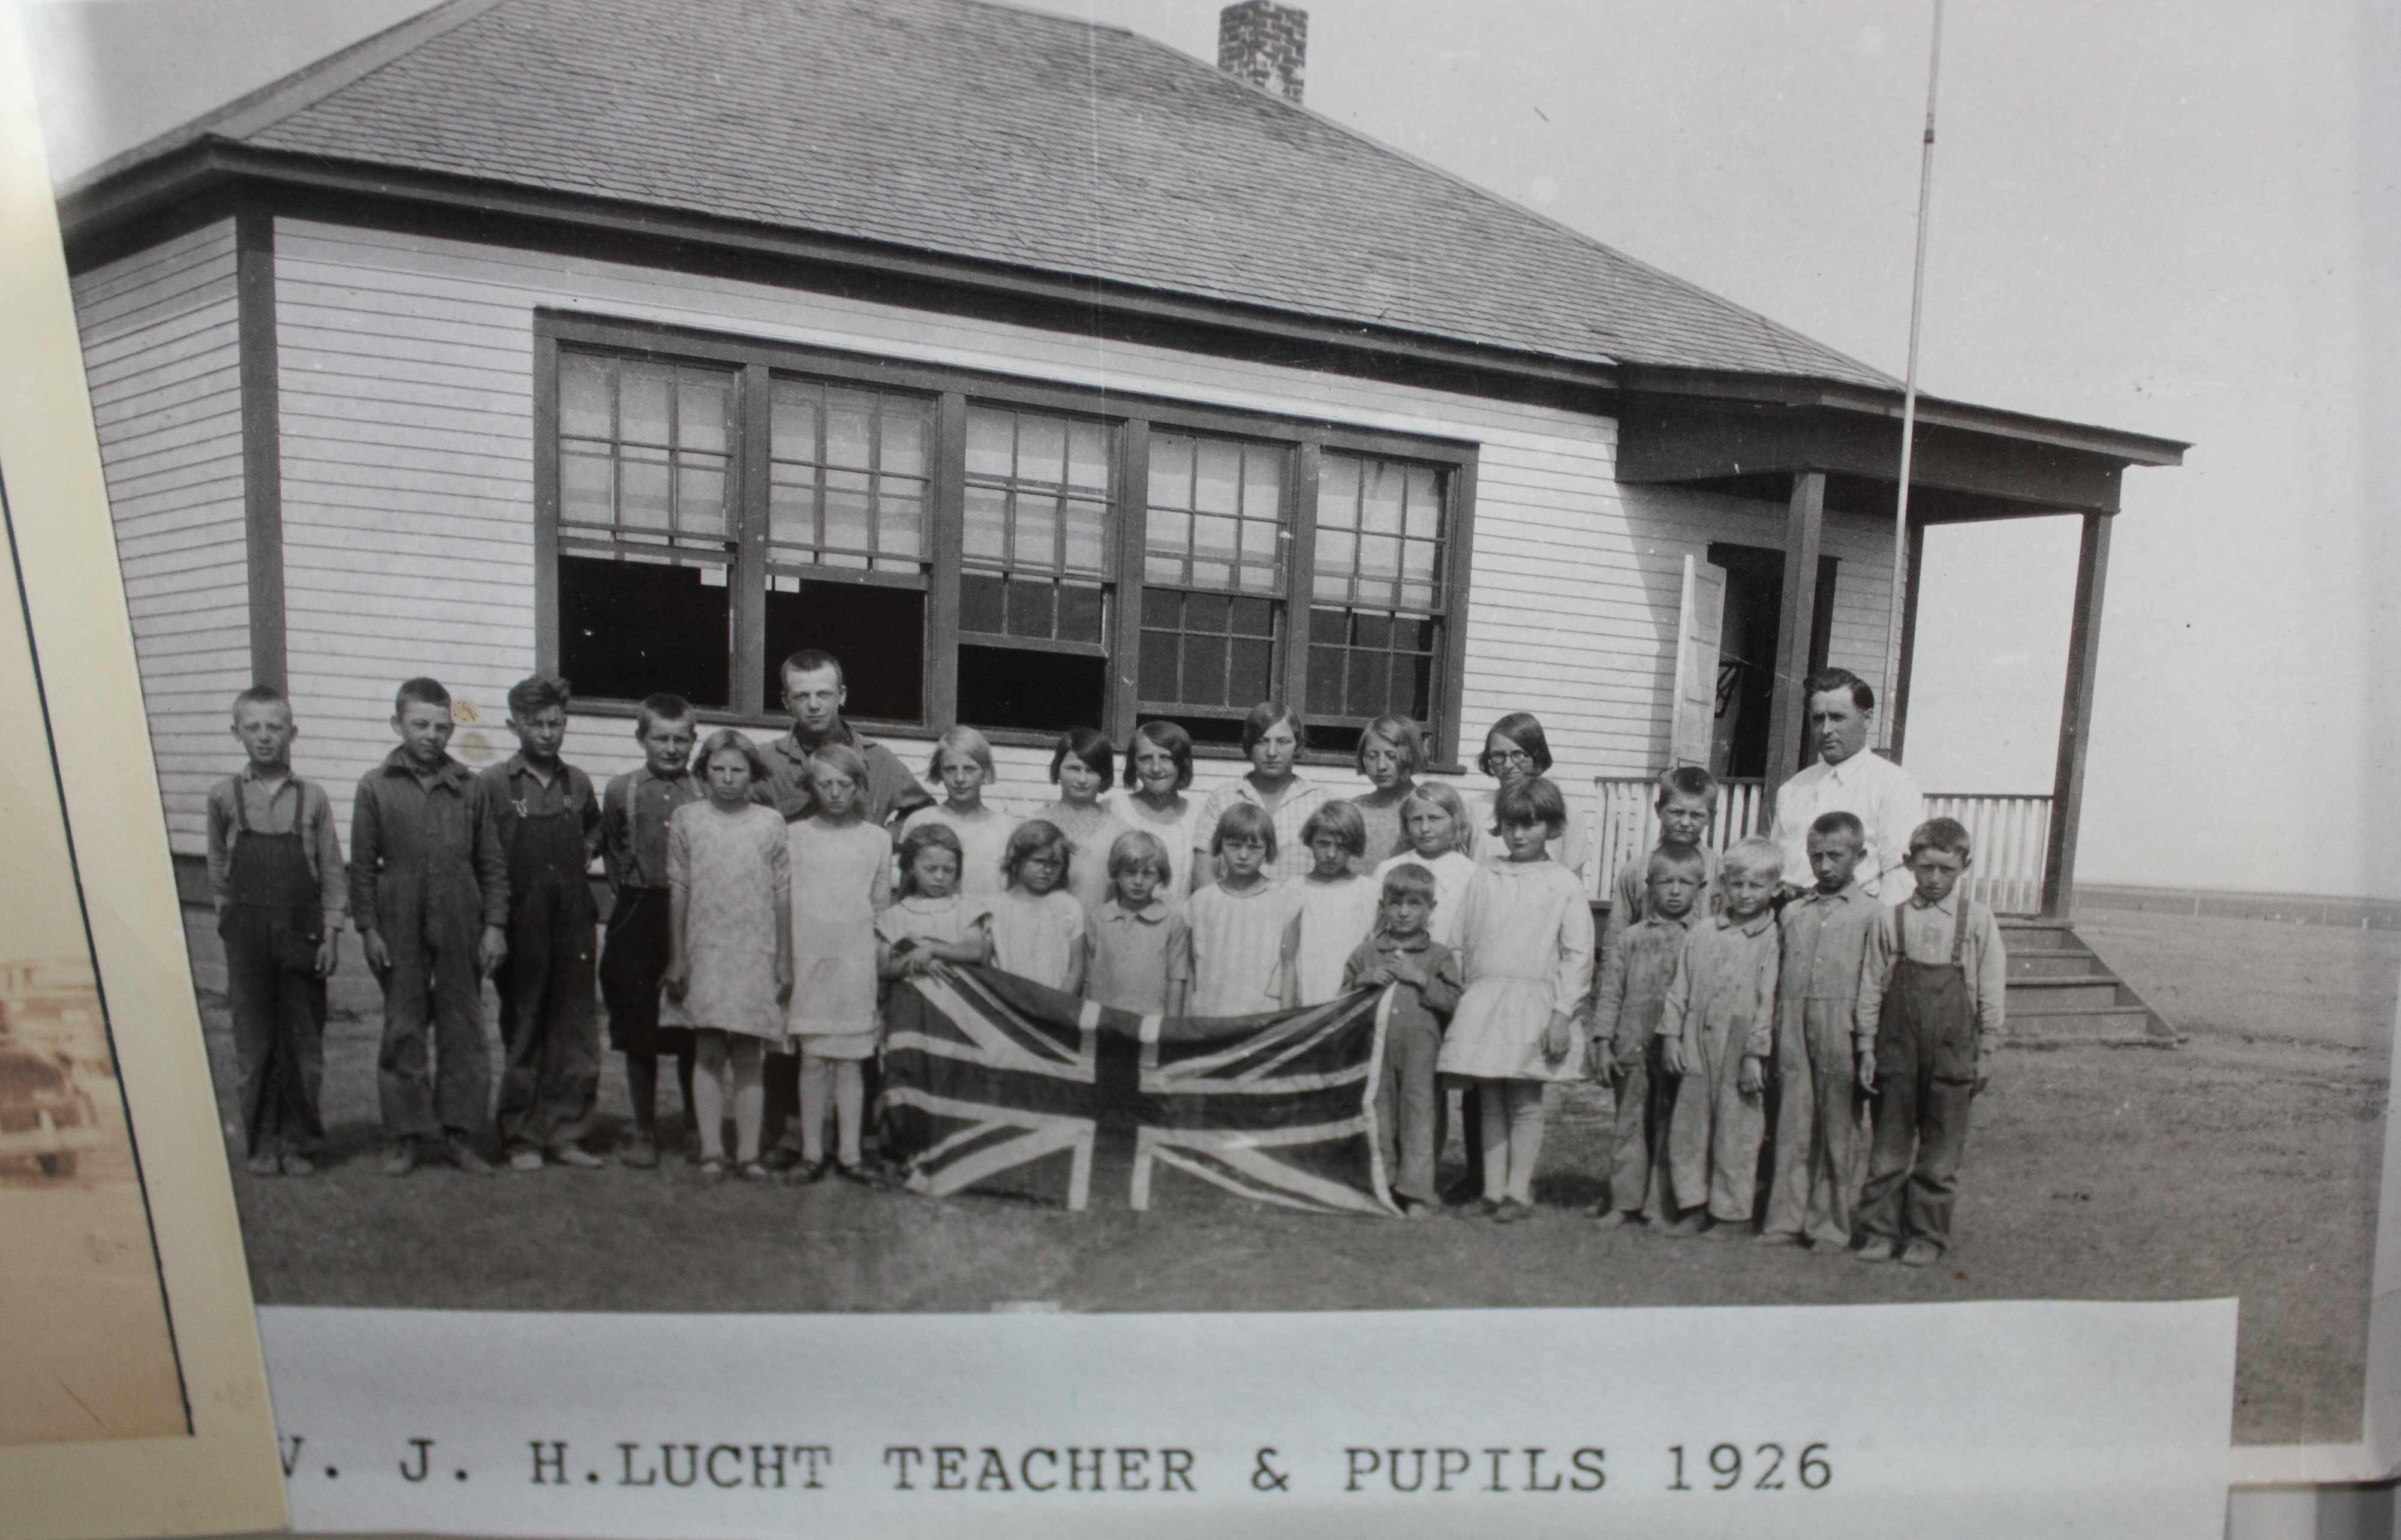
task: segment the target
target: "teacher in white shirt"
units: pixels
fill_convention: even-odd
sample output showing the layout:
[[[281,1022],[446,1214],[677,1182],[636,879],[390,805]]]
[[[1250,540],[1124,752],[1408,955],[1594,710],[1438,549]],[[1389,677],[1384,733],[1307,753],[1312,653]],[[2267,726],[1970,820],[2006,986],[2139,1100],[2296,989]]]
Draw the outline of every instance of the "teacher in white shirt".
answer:
[[[1925,817],[1923,795],[1905,769],[1868,750],[1875,702],[1873,688],[1846,669],[1830,668],[1809,676],[1804,684],[1809,735],[1821,758],[1785,781],[1777,793],[1773,838],[1783,852],[1783,887],[1797,891],[1812,884],[1805,842],[1813,820],[1829,812],[1846,811],[1860,818],[1867,841],[1856,879],[1862,890],[1887,906],[1907,901],[1914,886],[1905,863],[1909,836]]]

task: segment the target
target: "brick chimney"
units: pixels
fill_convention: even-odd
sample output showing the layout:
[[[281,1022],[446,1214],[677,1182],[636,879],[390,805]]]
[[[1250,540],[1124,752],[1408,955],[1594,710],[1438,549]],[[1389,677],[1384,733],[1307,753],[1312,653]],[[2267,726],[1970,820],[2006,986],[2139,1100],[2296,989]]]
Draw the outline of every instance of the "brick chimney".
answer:
[[[1254,85],[1276,90],[1297,105],[1302,102],[1308,17],[1304,10],[1264,0],[1241,0],[1221,11],[1218,68]]]

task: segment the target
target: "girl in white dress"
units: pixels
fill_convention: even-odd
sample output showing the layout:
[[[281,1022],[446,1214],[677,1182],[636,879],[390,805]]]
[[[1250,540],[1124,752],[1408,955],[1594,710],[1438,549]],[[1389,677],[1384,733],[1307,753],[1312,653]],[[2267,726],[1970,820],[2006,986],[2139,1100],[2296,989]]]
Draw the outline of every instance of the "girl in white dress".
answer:
[[[1205,832],[1196,830],[1203,810],[1202,799],[1186,795],[1193,778],[1192,741],[1188,733],[1174,722],[1146,722],[1134,731],[1126,752],[1126,786],[1109,793],[1103,802],[1125,825],[1154,836],[1169,851],[1170,872],[1158,896],[1172,905],[1180,906],[1194,887],[1195,846],[1205,840]]]
[[[959,889],[962,858],[961,845],[954,831],[943,824],[920,824],[902,835],[897,859],[900,873],[896,901],[876,916],[878,971],[886,981],[919,976],[940,962],[982,964],[989,958],[989,900],[980,903],[963,897]]]
[[[1014,818],[983,804],[983,790],[996,777],[990,744],[983,735],[971,727],[954,726],[939,738],[928,766],[928,778],[944,792],[944,802],[912,812],[901,826],[903,836],[924,826],[948,826],[956,835],[962,857],[956,892],[966,900],[995,894],[1004,887],[1002,866],[1008,836],[1017,825]]]
[[[811,756],[806,766],[816,811],[789,826],[793,897],[791,918],[796,983],[787,1021],[802,1056],[799,1089],[802,1161],[788,1178],[797,1185],[814,1182],[826,1174],[824,1129],[830,1100],[838,1124],[838,1168],[846,1178],[866,1182],[860,1149],[864,1089],[862,1064],[875,1053],[878,1037],[876,913],[890,901],[892,845],[886,831],[863,819],[859,805],[869,775],[863,756],[848,745],[828,744]]]
[[[1264,869],[1275,858],[1277,840],[1273,820],[1265,808],[1238,802],[1224,811],[1208,854],[1222,866],[1223,877],[1195,893],[1186,906],[1187,943],[1182,956],[1170,958],[1168,1014],[1209,1017],[1245,1016],[1282,1009],[1281,955],[1283,933],[1297,909],[1298,887],[1267,875]]]
[[[720,1181],[728,1170],[721,1129],[730,1104],[736,1125],[739,1169],[746,1178],[763,1181],[770,1175],[759,1160],[763,1105],[763,1054],[785,1042],[785,1007],[793,990],[790,865],[783,821],[774,810],[750,801],[753,788],[768,780],[768,769],[755,746],[741,733],[724,729],[709,736],[697,761],[707,798],[678,806],[667,822],[666,859],[670,894],[670,957],[662,983],[668,1019],[692,1024],[695,1039],[694,1110],[704,1178]]]
[[[1497,796],[1498,835],[1507,858],[1499,867],[1477,867],[1462,898],[1460,953],[1467,986],[1445,1036],[1436,1066],[1443,1073],[1463,1077],[1480,1102],[1485,1213],[1503,1223],[1531,1217],[1530,1189],[1544,1138],[1544,1085],[1584,1079],[1583,1055],[1573,1052],[1572,1020],[1591,983],[1594,933],[1588,902],[1579,880],[1545,854],[1566,818],[1565,800],[1552,782],[1535,777],[1502,787]]]
[[[1060,791],[1060,801],[1045,810],[1043,816],[1067,838],[1069,852],[1066,886],[1090,916],[1107,901],[1112,892],[1107,868],[1109,853],[1118,836],[1129,830],[1099,799],[1114,784],[1115,752],[1105,736],[1090,727],[1075,727],[1059,736],[1049,775]]]
[[[991,901],[990,928],[993,967],[1071,995],[1081,990],[1085,964],[1087,914],[1066,887],[1071,860],[1066,836],[1050,822],[1036,818],[1021,824],[1009,838],[1005,859],[1008,882],[1005,890]]]
[[[1301,830],[1310,852],[1313,870],[1297,884],[1297,911],[1285,929],[1282,943],[1283,1002],[1289,1009],[1317,1005],[1341,997],[1343,975],[1351,954],[1375,928],[1381,887],[1354,870],[1365,845],[1366,828],[1359,808],[1351,803],[1328,801],[1315,811]]]
[[[1372,874],[1371,884],[1380,892],[1381,879],[1404,861],[1423,866],[1433,873],[1436,886],[1435,907],[1426,928],[1432,939],[1454,949],[1459,945],[1459,920],[1461,895],[1475,864],[1465,852],[1470,833],[1465,809],[1457,793],[1446,784],[1435,781],[1416,782],[1402,804],[1403,824],[1410,847],[1379,864]]]

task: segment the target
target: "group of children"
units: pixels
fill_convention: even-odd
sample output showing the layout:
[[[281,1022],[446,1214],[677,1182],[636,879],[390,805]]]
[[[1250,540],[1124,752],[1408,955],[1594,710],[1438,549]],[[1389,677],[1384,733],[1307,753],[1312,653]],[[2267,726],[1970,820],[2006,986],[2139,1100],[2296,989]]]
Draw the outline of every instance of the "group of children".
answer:
[[[784,1179],[878,1178],[862,1153],[885,987],[946,964],[983,964],[1133,1013],[1236,1017],[1323,1004],[1366,987],[1392,990],[1376,1115],[1389,1189],[1405,1214],[1433,1214],[1448,1085],[1462,1091],[1471,1203],[1502,1223],[1530,1216],[1548,1083],[1599,1079],[1615,1095],[1607,1224],[1647,1218],[1669,1234],[1726,1233],[1751,1221],[1770,1101],[1776,1128],[1761,1240],[1845,1246],[1922,1263],[1944,1244],[1968,1107],[1998,1031],[2000,945],[1991,914],[1954,892],[1969,855],[1964,830],[1936,818],[1912,839],[1910,913],[1883,909],[1852,881],[1864,836],[1848,814],[1822,818],[1808,838],[1815,886],[1780,889],[1777,846],[1745,839],[1717,861],[1706,843],[1716,790],[1705,771],[1680,769],[1661,778],[1659,847],[1620,878],[1599,949],[1583,880],[1557,858],[1571,829],[1537,722],[1493,734],[1482,763],[1501,781],[1481,818],[1446,784],[1415,780],[1420,731],[1399,717],[1370,725],[1356,756],[1374,791],[1338,801],[1288,774],[1306,734],[1296,712],[1264,704],[1243,724],[1251,789],[1192,803],[1192,740],[1172,722],[1141,726],[1118,792],[1115,748],[1089,728],[1063,735],[1050,766],[1060,802],[1022,822],[983,804],[994,757],[973,728],[943,733],[926,770],[943,795],[889,828],[871,818],[871,767],[860,748],[830,739],[781,771],[740,731],[700,734],[693,708],[671,694],[645,699],[635,721],[644,763],[600,790],[561,757],[569,687],[538,676],[508,692],[516,754],[474,775],[447,755],[451,700],[436,681],[409,680],[395,696],[397,748],[358,787],[346,902],[386,1003],[378,1077],[391,1176],[433,1159],[478,1172],[488,1088],[480,981],[499,984],[503,1057],[496,1122],[511,1167],[591,1166],[602,999],[634,1105],[621,1159],[655,1165],[660,1063],[677,1060],[704,1176],[771,1179],[778,1163],[763,1147],[770,1063],[797,1054],[797,1142]],[[211,793],[208,848],[228,967],[250,1169],[260,1176],[312,1171],[324,990],[346,893],[326,796],[290,774],[291,707],[262,687],[236,698],[233,727],[248,763]],[[585,868],[597,854],[613,895],[603,938]]]

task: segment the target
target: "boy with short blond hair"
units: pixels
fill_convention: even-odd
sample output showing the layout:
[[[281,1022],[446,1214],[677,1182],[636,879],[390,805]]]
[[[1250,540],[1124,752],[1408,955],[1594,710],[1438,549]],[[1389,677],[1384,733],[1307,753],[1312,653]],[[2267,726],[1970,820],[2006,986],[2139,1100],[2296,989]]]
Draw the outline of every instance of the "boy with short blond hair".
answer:
[[[446,750],[454,728],[449,693],[436,681],[419,676],[399,686],[391,723],[402,744],[359,782],[351,825],[350,902],[368,965],[385,996],[378,1083],[383,1123],[391,1142],[382,1167],[388,1176],[405,1176],[427,1158],[443,1159],[462,1171],[487,1175],[492,1169],[474,1147],[487,1117],[490,1079],[481,1002],[481,983],[506,956],[509,907],[508,866],[487,790]]]
[[[520,744],[517,753],[480,773],[509,873],[508,955],[494,974],[500,996],[503,1059],[496,1119],[509,1164],[517,1171],[539,1171],[546,1162],[590,1170],[604,1162],[582,1146],[594,1125],[600,1066],[595,968],[597,946],[597,909],[585,873],[601,818],[590,777],[560,759],[570,694],[567,680],[535,675],[510,687],[506,725]]]
[[[347,905],[342,857],[327,793],[293,775],[288,750],[298,731],[287,698],[272,686],[255,685],[234,697],[231,730],[246,757],[241,770],[213,786],[207,799],[206,848],[212,893],[225,950],[248,1170],[253,1176],[309,1176],[324,1140],[319,1105],[327,1008],[326,983],[336,965],[337,937]]]
[[[1763,1130],[1765,1065],[1771,1052],[1779,949],[1771,901],[1781,869],[1781,854],[1773,842],[1754,836],[1728,850],[1720,870],[1722,910],[1692,926],[1658,1026],[1664,1067],[1680,1078],[1668,1134],[1669,1180],[1664,1213],[1677,1216],[1667,1235],[1732,1235],[1751,1220]]]
[[[1668,993],[1708,878],[1700,849],[1661,846],[1648,857],[1644,913],[1621,930],[1600,967],[1588,1012],[1589,1061],[1593,1077],[1610,1087],[1614,1097],[1609,1196],[1590,1210],[1604,1228],[1658,1215],[1665,1196],[1667,1167],[1664,1135],[1669,1124],[1676,1081],[1665,1072],[1659,1029]]]
[[[1663,771],[1657,778],[1654,806],[1658,823],[1657,843],[1650,853],[1626,860],[1615,876],[1601,940],[1603,958],[1617,944],[1624,932],[1648,912],[1648,882],[1652,858],[1661,853],[1701,860],[1703,878],[1691,913],[1705,917],[1715,911],[1719,857],[1707,844],[1716,807],[1718,782],[1706,768],[1686,764]]]
[[[1914,890],[1868,932],[1861,964],[1856,1034],[1859,1084],[1874,1098],[1874,1132],[1858,1219],[1862,1262],[1889,1261],[1900,1243],[1903,1265],[1929,1266],[1947,1249],[1972,1100],[1986,1085],[2004,1024],[2007,963],[1998,925],[1991,910],[1958,889],[1973,854],[1969,831],[1954,818],[1937,818],[1917,825],[1909,841],[1907,864]]]
[[[1805,840],[1815,886],[1793,896],[1777,914],[1781,945],[1776,1020],[1776,1060],[1780,1086],[1774,1133],[1774,1170],[1760,1242],[1795,1245],[1806,1240],[1824,1251],[1848,1247],[1867,1142],[1865,1103],[1855,1083],[1854,1039],[1861,962],[1869,932],[1886,912],[1856,880],[1865,847],[1864,826],[1850,811],[1832,811],[1816,818]]]

